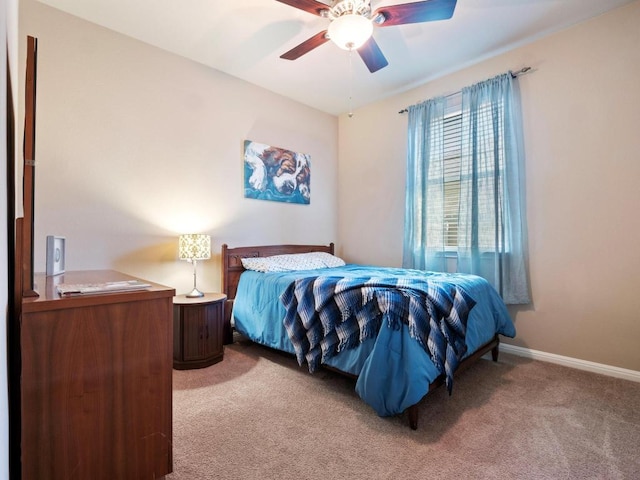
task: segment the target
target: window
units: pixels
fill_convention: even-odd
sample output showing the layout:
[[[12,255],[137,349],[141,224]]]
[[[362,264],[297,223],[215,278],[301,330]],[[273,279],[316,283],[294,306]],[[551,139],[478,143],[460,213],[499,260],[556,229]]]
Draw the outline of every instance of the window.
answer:
[[[442,246],[446,252],[456,252],[463,241],[459,236],[462,231],[460,226],[461,204],[461,195],[471,195],[478,210],[477,218],[480,225],[476,244],[482,249],[503,249],[503,237],[500,224],[495,225],[495,215],[483,215],[483,211],[491,211],[502,208],[502,183],[498,180],[504,165],[504,159],[496,145],[503,141],[503,126],[494,122],[493,111],[496,107],[489,104],[482,105],[477,111],[474,126],[474,136],[484,140],[463,147],[463,138],[470,138],[469,121],[463,122],[463,116],[459,103],[454,100],[447,107],[447,112],[443,120],[442,164],[436,158],[429,171],[429,182],[442,188],[441,215],[431,215],[427,228],[433,231],[442,232],[442,237],[428,237],[428,247]],[[477,162],[473,164],[467,160],[471,155],[472,150]],[[499,110],[503,107],[498,105]]]
[[[406,210],[403,249],[403,267],[446,272],[452,263],[449,254],[455,254],[455,271],[479,275],[489,280],[507,303],[519,304],[530,302],[525,258],[527,250],[524,187],[524,161],[520,109],[517,84],[512,73],[505,73],[463,89],[459,94],[436,97],[409,107],[407,166]]]
[[[446,251],[455,251],[458,244],[458,231],[460,196],[461,156],[462,147],[461,142],[461,134],[462,116],[460,111],[456,113],[446,116],[444,120],[444,140],[443,147],[444,151],[443,162],[443,175],[444,179],[443,186],[443,223],[444,245]]]

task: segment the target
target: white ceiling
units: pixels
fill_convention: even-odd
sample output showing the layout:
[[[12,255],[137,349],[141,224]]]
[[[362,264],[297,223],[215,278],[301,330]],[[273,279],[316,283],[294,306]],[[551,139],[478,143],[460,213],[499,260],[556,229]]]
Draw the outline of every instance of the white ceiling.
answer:
[[[327,27],[330,21],[273,0],[38,0],[43,3],[139,40],[201,63],[318,109],[336,115],[414,87],[433,79],[636,0],[458,0],[452,20],[378,28],[374,29],[374,37],[389,62],[388,66],[371,75],[356,52],[351,60],[349,53],[328,42],[294,61],[279,59],[280,55]],[[409,2],[409,0],[372,0],[372,11],[381,6]]]

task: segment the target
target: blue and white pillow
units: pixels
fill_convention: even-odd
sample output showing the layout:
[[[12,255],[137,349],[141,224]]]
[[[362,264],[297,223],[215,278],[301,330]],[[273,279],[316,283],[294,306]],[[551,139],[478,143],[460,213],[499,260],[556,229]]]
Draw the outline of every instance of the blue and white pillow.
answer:
[[[250,257],[241,259],[244,268],[250,270],[262,272],[278,272],[302,270],[308,270],[337,267],[346,265],[343,259],[325,252],[308,252],[310,253],[277,255],[268,257]]]

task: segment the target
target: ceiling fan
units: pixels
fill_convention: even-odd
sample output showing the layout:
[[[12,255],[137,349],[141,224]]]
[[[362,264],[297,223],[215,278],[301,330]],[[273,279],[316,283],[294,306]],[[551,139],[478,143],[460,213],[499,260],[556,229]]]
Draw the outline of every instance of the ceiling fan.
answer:
[[[457,0],[427,0],[381,7],[372,12],[369,0],[332,0],[333,7],[315,0],[276,0],[280,2],[330,20],[329,28],[318,33],[282,55],[281,59],[294,60],[330,40],[345,50],[356,50],[372,74],[389,64],[372,35],[374,26],[382,27],[449,19],[453,14]]]

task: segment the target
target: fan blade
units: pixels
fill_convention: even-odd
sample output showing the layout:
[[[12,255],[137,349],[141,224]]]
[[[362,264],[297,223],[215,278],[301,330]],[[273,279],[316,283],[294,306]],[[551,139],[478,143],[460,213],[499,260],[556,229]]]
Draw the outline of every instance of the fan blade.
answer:
[[[373,73],[387,66],[388,62],[385,57],[374,38],[370,37],[357,51],[371,73]]]
[[[329,8],[326,4],[313,0],[275,0],[280,2],[296,8],[300,9],[318,16],[324,16],[323,12],[328,12]]]
[[[327,36],[327,30],[324,30],[303,42],[289,51],[279,57],[288,60],[294,60],[307,53],[313,49],[323,44],[329,40]]]
[[[426,0],[411,3],[394,5],[381,8],[375,11],[372,17],[374,24],[378,26],[389,26],[425,22],[448,19],[452,17],[456,6],[457,0]],[[380,15],[384,18],[383,20]]]

